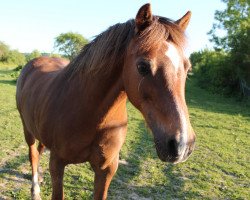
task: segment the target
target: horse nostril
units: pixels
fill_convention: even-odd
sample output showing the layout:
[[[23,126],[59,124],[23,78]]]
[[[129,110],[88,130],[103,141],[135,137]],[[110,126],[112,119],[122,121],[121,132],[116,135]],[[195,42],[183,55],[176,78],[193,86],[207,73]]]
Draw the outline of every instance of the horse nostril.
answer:
[[[178,145],[176,140],[174,139],[172,139],[168,141],[168,153],[173,157],[177,157],[178,155]]]

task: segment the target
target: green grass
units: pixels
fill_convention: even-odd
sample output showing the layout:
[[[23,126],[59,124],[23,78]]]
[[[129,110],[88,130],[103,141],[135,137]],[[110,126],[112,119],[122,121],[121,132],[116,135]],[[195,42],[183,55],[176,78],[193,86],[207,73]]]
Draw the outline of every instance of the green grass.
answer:
[[[140,113],[128,103],[129,117],[129,126],[126,140],[119,159],[127,161],[120,165],[118,171],[111,184],[109,192],[109,199],[145,199],[154,199],[158,200],[171,199],[249,199],[250,162],[250,109],[249,102],[238,102],[233,99],[224,98],[218,95],[213,95],[195,86],[195,79],[187,80],[187,101],[189,108],[191,121],[197,136],[196,149],[188,161],[177,165],[162,163],[157,157],[151,135],[146,128]],[[15,81],[11,75],[13,71],[7,68],[0,68],[0,191],[0,199],[29,199],[31,182],[31,172],[27,156],[28,152],[24,139],[20,120],[15,105]],[[64,178],[66,199],[91,199],[93,194],[93,173],[88,163],[78,165],[71,165],[66,168],[66,173]],[[48,164],[49,153],[47,150],[41,161],[44,174],[44,181],[41,187],[42,199],[50,199],[51,191]]]

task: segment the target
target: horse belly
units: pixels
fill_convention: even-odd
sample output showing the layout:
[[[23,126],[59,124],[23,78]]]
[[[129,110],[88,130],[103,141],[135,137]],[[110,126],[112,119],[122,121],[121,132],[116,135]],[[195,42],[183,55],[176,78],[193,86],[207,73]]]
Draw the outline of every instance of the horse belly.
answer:
[[[90,130],[86,131],[80,132],[66,132],[60,132],[54,133],[55,135],[55,139],[53,147],[52,147],[58,156],[64,160],[69,163],[80,163],[88,161],[89,157],[90,157],[92,145],[95,138],[95,132]]]

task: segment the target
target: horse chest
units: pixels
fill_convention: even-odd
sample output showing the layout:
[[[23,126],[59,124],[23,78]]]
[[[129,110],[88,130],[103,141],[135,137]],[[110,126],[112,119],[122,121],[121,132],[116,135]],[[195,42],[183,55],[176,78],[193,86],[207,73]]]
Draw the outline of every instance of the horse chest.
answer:
[[[54,143],[51,148],[56,151],[59,156],[69,163],[80,163],[92,160],[98,161],[100,165],[107,165],[104,163],[108,163],[113,160],[114,156],[116,156],[120,150],[123,143],[125,139],[127,127],[127,121],[111,124],[103,129],[97,130],[93,128],[87,128],[79,132],[70,131],[66,131],[62,133],[58,132],[55,136]]]

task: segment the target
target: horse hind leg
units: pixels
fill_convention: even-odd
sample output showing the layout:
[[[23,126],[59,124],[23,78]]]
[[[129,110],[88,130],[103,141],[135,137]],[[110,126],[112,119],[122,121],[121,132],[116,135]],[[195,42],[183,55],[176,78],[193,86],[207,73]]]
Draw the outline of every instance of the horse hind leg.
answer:
[[[29,147],[29,158],[32,170],[32,185],[31,192],[32,200],[41,200],[40,193],[40,189],[38,177],[38,171],[39,155],[39,147],[38,149],[36,148],[35,137],[27,131],[25,130],[25,126],[24,129],[25,139]],[[40,148],[41,151],[43,149],[41,148]]]
[[[40,165],[40,160],[41,156],[44,151],[45,148],[44,143],[43,145],[40,141],[37,148],[39,154],[38,169],[38,177],[39,183],[42,183],[43,181],[43,173],[42,169]]]

